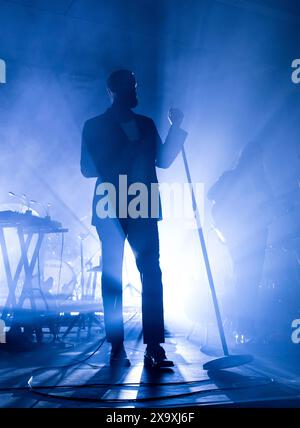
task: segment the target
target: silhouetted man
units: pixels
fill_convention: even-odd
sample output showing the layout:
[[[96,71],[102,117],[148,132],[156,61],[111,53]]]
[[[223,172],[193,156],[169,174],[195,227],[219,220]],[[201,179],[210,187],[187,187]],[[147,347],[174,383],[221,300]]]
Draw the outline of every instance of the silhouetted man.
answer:
[[[161,218],[160,200],[157,209],[151,210],[151,184],[157,184],[156,167],[168,168],[174,160],[181,149],[187,134],[180,127],[184,116],[178,109],[170,109],[169,116],[171,126],[164,145],[151,118],[136,114],[132,110],[138,105],[137,92],[137,85],[134,74],[127,70],[118,70],[110,75],[107,82],[107,89],[113,105],[103,114],[87,121],[84,126],[82,140],[81,172],[86,177],[97,177],[93,202],[93,215],[92,224],[96,227],[102,246],[102,291],[106,336],[112,347],[110,360],[111,364],[130,365],[123,345],[124,337],[122,306],[122,269],[124,246],[126,238],[134,253],[142,284],[142,309],[144,342],[147,346],[144,358],[144,364],[154,367],[172,367],[174,362],[167,360],[165,352],[160,344],[164,342],[163,294],[159,256],[159,241],[157,221]],[[120,185],[120,177],[125,177],[128,187],[135,183],[142,183],[148,190],[147,198],[141,201],[147,208],[147,215],[133,216],[128,215],[128,210],[124,213],[124,200],[128,208],[136,195],[128,195]],[[109,194],[100,187],[106,182],[116,190]],[[108,198],[107,217],[103,211],[103,198]]]

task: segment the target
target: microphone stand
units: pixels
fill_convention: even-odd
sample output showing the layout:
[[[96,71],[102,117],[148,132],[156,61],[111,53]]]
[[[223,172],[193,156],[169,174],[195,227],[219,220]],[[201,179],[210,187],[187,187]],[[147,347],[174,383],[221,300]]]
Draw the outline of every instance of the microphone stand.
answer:
[[[189,167],[184,146],[182,149],[182,154],[185,171],[190,188],[195,219],[197,227],[197,230],[205,265],[208,280],[212,297],[217,323],[220,338],[224,355],[223,357],[212,360],[203,365],[203,369],[206,370],[212,371],[235,367],[250,363],[254,358],[250,355],[230,355],[229,352],[225,334],[220,310],[209,260],[199,211],[196,200]]]

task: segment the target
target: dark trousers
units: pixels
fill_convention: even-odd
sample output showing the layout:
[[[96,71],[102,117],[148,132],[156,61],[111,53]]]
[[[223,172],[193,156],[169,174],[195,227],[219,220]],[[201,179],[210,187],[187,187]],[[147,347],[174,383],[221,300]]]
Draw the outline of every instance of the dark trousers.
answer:
[[[127,239],[135,256],[137,267],[141,275],[142,289],[142,314],[144,343],[164,343],[164,335],[163,299],[162,276],[159,261],[159,241],[157,221],[152,219],[107,219],[101,220],[97,230],[102,246],[102,294],[104,310],[104,320],[107,340],[113,344],[121,343],[124,339],[124,333],[122,303],[122,269],[125,239]]]

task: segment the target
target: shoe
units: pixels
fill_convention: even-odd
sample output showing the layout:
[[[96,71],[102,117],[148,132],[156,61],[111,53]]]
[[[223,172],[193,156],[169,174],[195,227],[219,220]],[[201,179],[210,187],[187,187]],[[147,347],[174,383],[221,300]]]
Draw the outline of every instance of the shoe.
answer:
[[[123,345],[119,346],[121,347],[113,347],[111,351],[110,358],[110,365],[113,366],[129,367],[131,365],[130,361],[127,356],[125,349]]]
[[[164,349],[159,345],[150,346],[148,345],[145,352],[144,359],[144,366],[148,368],[163,368],[174,367],[174,365],[173,361],[167,359],[166,354]]]

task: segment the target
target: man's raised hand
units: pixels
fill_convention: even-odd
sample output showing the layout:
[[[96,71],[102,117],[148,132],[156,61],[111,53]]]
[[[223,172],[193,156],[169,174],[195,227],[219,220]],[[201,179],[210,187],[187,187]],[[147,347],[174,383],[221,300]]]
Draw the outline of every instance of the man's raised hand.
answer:
[[[170,108],[168,115],[169,123],[170,121],[171,125],[179,128],[183,120],[184,116],[183,112],[180,109],[176,108]]]

